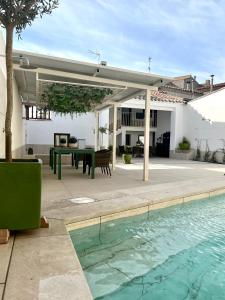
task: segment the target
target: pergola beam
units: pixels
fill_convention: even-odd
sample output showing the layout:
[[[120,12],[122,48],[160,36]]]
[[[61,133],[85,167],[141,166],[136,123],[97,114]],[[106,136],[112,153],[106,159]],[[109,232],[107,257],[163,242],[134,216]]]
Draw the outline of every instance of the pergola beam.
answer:
[[[48,69],[42,68],[38,68],[36,69],[26,69],[27,72],[37,73],[45,75],[49,75],[57,77],[69,78],[72,79],[81,80],[99,83],[109,84],[117,86],[126,87],[128,87],[140,89],[144,89],[151,88],[151,86],[136,83],[123,81],[112,79],[105,78],[101,77],[96,77],[74,73],[62,71]],[[16,64],[13,65],[14,70],[18,70],[21,71],[21,68]]]

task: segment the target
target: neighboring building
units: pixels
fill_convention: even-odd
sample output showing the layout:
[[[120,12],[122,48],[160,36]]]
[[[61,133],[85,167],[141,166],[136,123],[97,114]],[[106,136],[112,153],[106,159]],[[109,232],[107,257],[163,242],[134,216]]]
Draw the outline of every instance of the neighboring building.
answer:
[[[159,91],[162,91],[168,93],[169,95],[176,96],[180,97],[187,101],[189,101],[198,97],[202,96],[203,94],[199,91],[196,89],[199,87],[199,83],[196,81],[196,77],[192,77],[192,75],[185,75],[187,76],[183,76],[175,77],[174,80],[167,84],[163,86],[159,87]]]
[[[210,92],[219,90],[225,87],[225,82],[220,83],[216,84],[211,83],[210,80],[206,80],[204,84],[200,84],[197,88],[196,91],[200,93],[205,95],[206,94],[210,93]]]

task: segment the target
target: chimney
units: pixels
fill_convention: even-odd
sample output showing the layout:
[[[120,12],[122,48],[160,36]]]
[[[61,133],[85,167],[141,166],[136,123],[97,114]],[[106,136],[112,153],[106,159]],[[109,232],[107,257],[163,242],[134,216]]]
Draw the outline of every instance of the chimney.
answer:
[[[107,61],[102,61],[101,60],[100,65],[105,66],[107,66]]]
[[[205,81],[205,86],[210,86],[210,80],[209,79]]]
[[[211,92],[213,92],[214,76],[213,74],[209,76],[211,76],[211,78],[210,91]]]

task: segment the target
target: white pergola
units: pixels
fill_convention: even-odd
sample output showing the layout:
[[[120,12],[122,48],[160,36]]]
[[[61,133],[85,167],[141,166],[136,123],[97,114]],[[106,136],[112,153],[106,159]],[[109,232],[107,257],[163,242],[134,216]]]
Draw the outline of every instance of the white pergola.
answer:
[[[96,118],[95,143],[95,148],[98,149],[99,121],[99,112],[108,107],[113,107],[113,158],[112,162],[114,170],[116,165],[116,150],[117,116],[117,109],[120,104],[132,98],[145,94],[145,113],[144,140],[144,152],[143,175],[143,180],[147,182],[149,174],[149,144],[150,122],[150,110],[151,92],[157,90],[159,86],[171,81],[171,78],[148,73],[137,72],[133,71],[90,63],[82,62],[43,55],[36,54],[28,52],[15,50],[13,54],[15,55],[14,66],[14,73],[23,103],[38,105],[40,102],[40,96],[44,88],[48,85],[53,83],[88,86],[99,87],[108,87],[113,90],[113,94],[106,97],[102,105],[95,108]],[[21,62],[16,57],[22,56],[25,63],[21,66]]]

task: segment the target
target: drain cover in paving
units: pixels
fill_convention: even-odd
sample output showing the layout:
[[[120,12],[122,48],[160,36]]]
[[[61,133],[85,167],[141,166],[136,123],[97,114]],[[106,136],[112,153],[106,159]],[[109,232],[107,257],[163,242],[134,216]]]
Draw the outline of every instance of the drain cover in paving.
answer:
[[[83,204],[95,202],[95,200],[91,198],[85,197],[79,197],[81,198],[76,198],[70,199],[71,202],[77,204]]]

